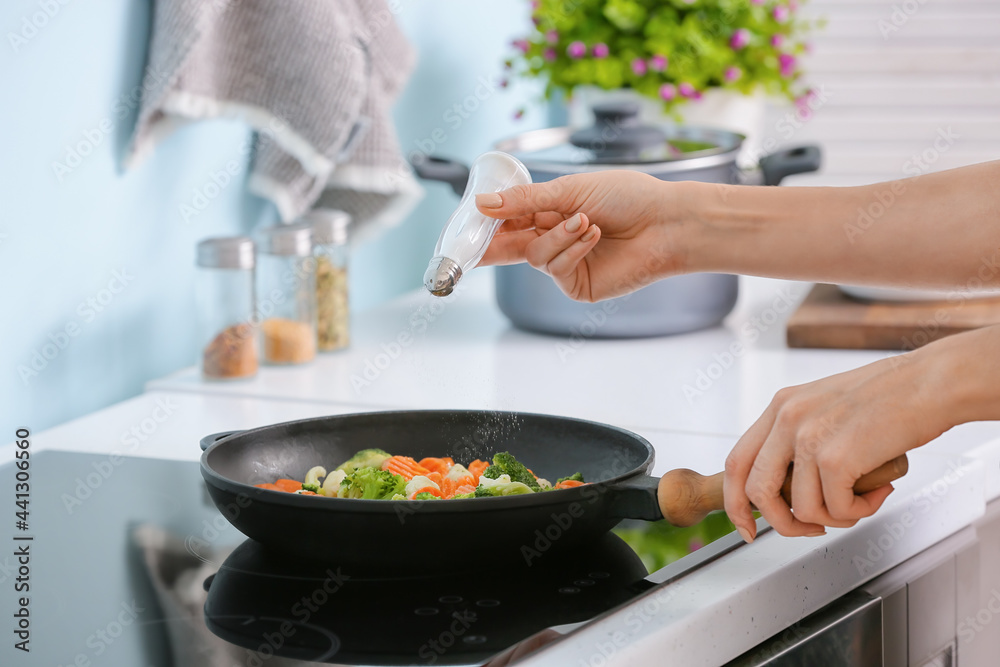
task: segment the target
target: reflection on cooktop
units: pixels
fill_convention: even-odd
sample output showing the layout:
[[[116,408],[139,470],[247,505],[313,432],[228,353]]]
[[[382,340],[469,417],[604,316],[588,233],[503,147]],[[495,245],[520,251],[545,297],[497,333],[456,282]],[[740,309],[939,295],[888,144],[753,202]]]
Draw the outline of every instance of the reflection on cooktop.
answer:
[[[204,620],[211,631],[227,641],[262,655],[274,655],[303,660],[349,664],[478,664],[545,628],[587,620],[632,598],[652,585],[643,579],[648,574],[640,559],[620,538],[608,533],[584,553],[538,560],[529,566],[519,562],[500,569],[478,570],[444,575],[382,578],[355,575],[340,566],[313,564],[269,552],[251,539],[239,546],[204,584],[208,592]]]

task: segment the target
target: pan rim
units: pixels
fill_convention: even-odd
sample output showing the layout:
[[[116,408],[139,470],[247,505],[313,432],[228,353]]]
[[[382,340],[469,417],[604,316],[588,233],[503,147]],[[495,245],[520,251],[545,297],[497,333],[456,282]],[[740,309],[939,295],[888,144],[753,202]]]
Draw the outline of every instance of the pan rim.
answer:
[[[253,498],[263,496],[269,503],[312,510],[323,509],[380,513],[400,513],[400,509],[418,504],[419,512],[478,511],[492,511],[506,507],[513,508],[532,505],[562,504],[594,494],[584,489],[601,489],[600,496],[627,480],[641,476],[648,476],[655,459],[655,450],[646,438],[634,432],[617,426],[580,418],[531,412],[463,409],[417,409],[413,410],[374,410],[313,417],[276,423],[240,431],[216,441],[201,454],[200,465],[203,477],[209,485],[234,494]],[[555,419],[617,432],[627,436],[646,448],[646,457],[642,462],[623,473],[613,477],[574,488],[511,496],[448,500],[441,503],[423,500],[399,500],[401,501],[319,497],[263,489],[231,479],[214,470],[207,462],[213,452],[232,438],[260,434],[292,424],[301,425],[332,419],[381,415],[467,415],[490,414],[531,418]],[[583,502],[594,502],[591,498]]]

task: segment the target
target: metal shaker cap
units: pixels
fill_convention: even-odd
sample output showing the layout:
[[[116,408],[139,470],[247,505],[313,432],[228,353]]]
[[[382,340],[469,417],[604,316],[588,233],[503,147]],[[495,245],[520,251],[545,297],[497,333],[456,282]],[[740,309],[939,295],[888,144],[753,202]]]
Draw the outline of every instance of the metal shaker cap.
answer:
[[[334,209],[315,209],[303,215],[301,220],[312,226],[313,242],[318,245],[345,245],[348,241],[348,231],[352,218],[347,212]]]
[[[298,223],[294,224],[283,224],[259,229],[260,251],[267,254],[285,256],[310,256],[312,252],[312,226],[307,223]]]
[[[220,237],[204,239],[198,243],[197,248],[196,262],[197,266],[207,268],[238,269],[253,269],[255,264],[254,243],[250,238],[241,236],[239,237]]]

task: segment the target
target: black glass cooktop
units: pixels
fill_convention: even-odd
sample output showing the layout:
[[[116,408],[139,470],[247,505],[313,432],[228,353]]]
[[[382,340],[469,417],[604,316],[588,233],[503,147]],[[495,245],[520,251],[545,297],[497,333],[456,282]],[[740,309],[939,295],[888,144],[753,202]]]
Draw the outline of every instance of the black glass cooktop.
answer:
[[[445,575],[374,578],[331,563],[305,563],[272,554],[246,539],[221,516],[207,496],[197,463],[45,451],[33,457],[29,530],[16,531],[14,512],[15,467],[0,466],[0,493],[9,496],[10,516],[4,523],[0,584],[6,588],[1,613],[11,627],[0,653],[2,665],[169,667],[281,666],[320,663],[381,665],[420,664],[500,664],[494,657],[546,628],[586,621],[632,599],[653,585],[645,579],[648,569],[657,568],[730,531],[729,524],[717,519],[687,532],[665,532],[663,524],[633,526],[605,536],[584,552],[482,571],[473,563]],[[14,648],[15,613],[22,608],[15,593],[19,564],[14,545],[29,544],[28,605],[29,653]]]

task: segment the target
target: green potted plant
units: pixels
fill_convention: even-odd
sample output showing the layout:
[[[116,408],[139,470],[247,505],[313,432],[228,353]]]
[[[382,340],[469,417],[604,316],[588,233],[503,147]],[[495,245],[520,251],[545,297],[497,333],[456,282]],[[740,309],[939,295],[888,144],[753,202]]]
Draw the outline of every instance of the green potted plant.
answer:
[[[514,74],[545,81],[545,97],[567,99],[570,124],[581,125],[590,122],[589,109],[592,103],[626,96],[641,102],[646,119],[666,116],[692,124],[715,125],[750,135],[759,134],[767,95],[808,105],[811,92],[802,81],[801,58],[808,48],[804,38],[818,23],[801,18],[798,0],[535,0],[531,1],[533,29],[525,38],[513,41],[516,53],[505,64]]]

